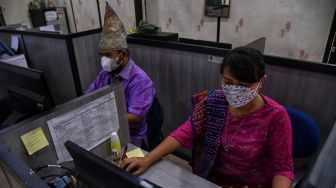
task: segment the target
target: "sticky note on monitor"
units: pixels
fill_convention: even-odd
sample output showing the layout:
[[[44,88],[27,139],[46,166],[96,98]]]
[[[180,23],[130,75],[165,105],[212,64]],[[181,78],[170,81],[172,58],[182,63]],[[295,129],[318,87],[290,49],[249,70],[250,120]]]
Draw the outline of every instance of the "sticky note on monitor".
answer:
[[[41,127],[38,127],[26,133],[21,136],[21,139],[29,155],[31,155],[36,152],[49,145],[48,141],[44,134],[43,129],[42,131]]]
[[[144,154],[140,148],[137,148],[133,150],[126,153],[127,158],[138,157],[144,157]]]

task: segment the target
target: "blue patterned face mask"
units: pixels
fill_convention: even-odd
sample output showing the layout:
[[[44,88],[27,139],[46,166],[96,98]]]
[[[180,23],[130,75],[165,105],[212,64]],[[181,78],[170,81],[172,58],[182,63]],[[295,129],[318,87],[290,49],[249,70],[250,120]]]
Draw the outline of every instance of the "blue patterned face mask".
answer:
[[[259,81],[258,86],[254,89],[253,89],[246,87],[235,85],[222,85],[222,87],[224,94],[225,95],[230,106],[235,107],[241,107],[246,105],[249,103],[257,96],[259,87],[261,81]]]

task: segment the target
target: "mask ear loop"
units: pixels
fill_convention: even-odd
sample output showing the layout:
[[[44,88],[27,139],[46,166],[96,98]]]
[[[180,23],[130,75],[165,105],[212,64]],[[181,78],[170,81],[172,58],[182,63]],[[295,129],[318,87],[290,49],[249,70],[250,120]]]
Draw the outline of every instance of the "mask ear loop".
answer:
[[[121,56],[123,52],[127,52],[124,50],[123,49],[117,57],[118,61],[120,60],[120,54]],[[123,57],[121,60],[123,61]]]
[[[261,83],[262,79],[260,79],[260,81],[258,83],[257,88],[256,86],[255,90],[261,89],[259,87]],[[259,92],[259,91],[258,90],[258,92]]]

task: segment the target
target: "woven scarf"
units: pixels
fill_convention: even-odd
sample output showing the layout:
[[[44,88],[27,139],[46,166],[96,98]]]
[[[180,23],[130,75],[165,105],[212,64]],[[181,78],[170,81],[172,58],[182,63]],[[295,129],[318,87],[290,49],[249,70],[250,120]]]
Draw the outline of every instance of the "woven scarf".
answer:
[[[203,92],[193,96],[192,99],[194,109],[192,115],[189,119],[191,123],[195,140],[193,144],[192,157],[191,166],[192,164],[193,173],[204,178],[208,178],[210,172],[214,164],[216,158],[219,151],[221,138],[225,123],[226,118],[228,111],[228,103],[222,91],[220,89],[215,91],[209,91]]]

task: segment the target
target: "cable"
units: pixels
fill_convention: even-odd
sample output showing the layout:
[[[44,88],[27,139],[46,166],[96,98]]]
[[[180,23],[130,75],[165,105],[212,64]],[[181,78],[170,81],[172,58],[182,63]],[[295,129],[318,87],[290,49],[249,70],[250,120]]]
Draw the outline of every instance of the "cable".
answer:
[[[72,183],[74,187],[79,187],[79,184],[76,183],[78,183],[76,177],[75,179],[74,175],[70,175],[70,178]]]
[[[44,180],[50,177],[60,177],[60,175],[56,174],[58,175],[54,174],[51,174],[53,175],[49,175],[40,177],[43,181]]]
[[[148,22],[147,13],[147,2],[148,1],[144,0],[145,11],[146,19],[147,23]]]
[[[40,171],[41,169],[51,167],[57,168],[61,168],[66,170],[70,172],[72,172],[72,170],[66,167],[64,167],[60,165],[45,165],[43,166],[38,167],[34,169],[33,169],[36,173]]]
[[[63,169],[67,171],[67,173],[62,174],[64,175],[59,175],[53,174],[45,176],[42,176],[41,179],[44,180],[51,177],[57,177],[62,180],[65,184],[66,185],[68,184],[64,178],[64,176],[68,176],[74,187],[79,188],[81,187],[79,182],[76,176],[76,171],[73,169],[72,169],[59,165],[48,164],[48,165],[41,166],[33,169],[36,172],[34,173],[38,173],[41,170],[45,168],[59,168]]]

